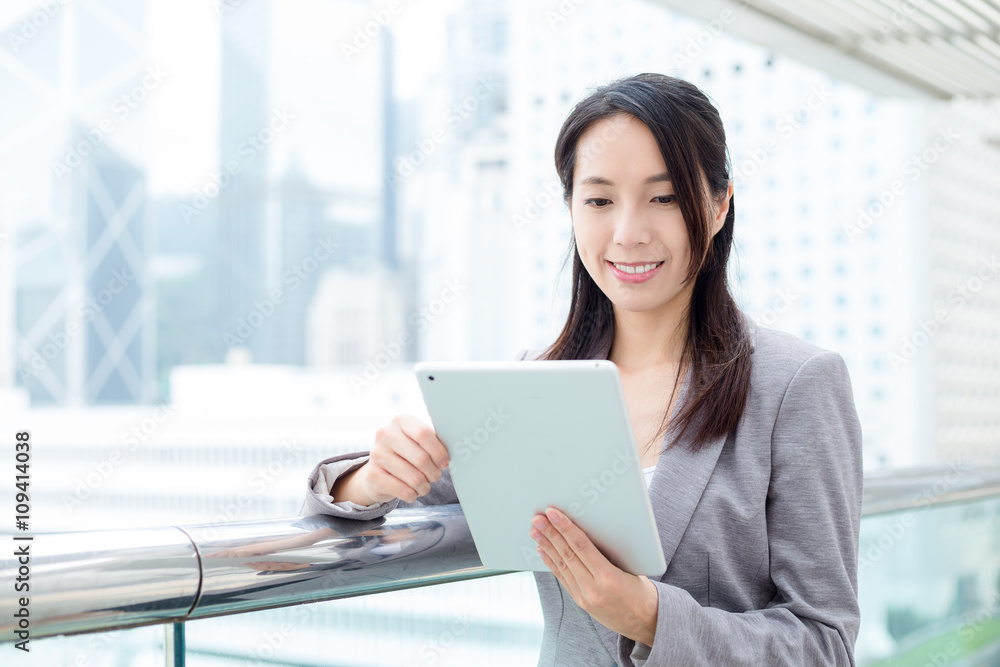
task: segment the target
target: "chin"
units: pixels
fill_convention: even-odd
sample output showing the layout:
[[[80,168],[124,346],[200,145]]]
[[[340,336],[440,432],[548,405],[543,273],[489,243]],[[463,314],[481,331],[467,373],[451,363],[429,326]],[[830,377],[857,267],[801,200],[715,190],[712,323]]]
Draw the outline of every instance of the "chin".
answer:
[[[634,296],[626,298],[615,298],[609,297],[609,299],[616,310],[627,312],[645,312],[656,311],[666,307],[674,301],[677,295],[675,294],[669,296],[663,295],[644,295],[638,299]]]

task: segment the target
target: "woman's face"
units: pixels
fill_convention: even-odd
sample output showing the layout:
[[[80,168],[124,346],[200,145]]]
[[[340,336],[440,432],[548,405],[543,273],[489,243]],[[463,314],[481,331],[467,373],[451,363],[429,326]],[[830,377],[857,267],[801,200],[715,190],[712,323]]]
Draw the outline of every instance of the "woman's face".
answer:
[[[631,115],[621,114],[594,122],[580,137],[577,144],[573,189],[570,210],[577,247],[583,263],[592,278],[618,310],[645,311],[687,305],[694,282],[682,284],[690,263],[691,252],[685,223],[656,141],[646,125]],[[717,207],[713,235],[722,227],[729,205],[729,195]]]

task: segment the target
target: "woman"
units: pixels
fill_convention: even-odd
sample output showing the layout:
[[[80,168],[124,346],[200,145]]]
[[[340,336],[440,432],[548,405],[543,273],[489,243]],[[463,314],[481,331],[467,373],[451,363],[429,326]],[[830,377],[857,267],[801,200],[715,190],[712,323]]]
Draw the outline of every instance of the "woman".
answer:
[[[537,359],[607,358],[618,365],[668,568],[659,580],[628,574],[613,566],[568,517],[551,507],[527,527],[552,573],[535,573],[546,624],[539,665],[850,665],[859,624],[856,577],[862,484],[861,433],[843,358],[786,334],[755,327],[737,308],[728,290],[726,267],[733,237],[734,207],[723,125],[716,109],[695,85],[663,75],[641,74],[605,85],[575,106],[560,131],[554,156],[573,226],[573,296],[566,324],[558,339]],[[311,473],[304,512],[372,518],[398,505],[458,502],[447,471],[447,451],[429,426],[410,416],[399,416],[378,431],[371,451],[326,459]]]

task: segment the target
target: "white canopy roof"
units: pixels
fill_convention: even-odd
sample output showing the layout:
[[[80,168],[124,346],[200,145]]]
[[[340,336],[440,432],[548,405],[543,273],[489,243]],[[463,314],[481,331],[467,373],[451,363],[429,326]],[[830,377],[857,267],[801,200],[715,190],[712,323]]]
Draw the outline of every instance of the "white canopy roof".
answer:
[[[663,5],[705,21],[719,20],[726,9],[736,15],[726,25],[726,31],[824,69],[832,74],[886,95],[921,96],[945,99],[956,97],[983,98],[1000,97],[1000,0],[753,0],[746,2],[731,0],[659,0]]]

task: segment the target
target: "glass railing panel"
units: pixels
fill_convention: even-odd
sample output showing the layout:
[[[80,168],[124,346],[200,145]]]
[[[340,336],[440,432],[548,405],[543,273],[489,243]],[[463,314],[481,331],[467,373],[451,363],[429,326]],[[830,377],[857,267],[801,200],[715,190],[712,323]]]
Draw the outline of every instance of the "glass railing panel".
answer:
[[[262,664],[317,665],[364,667],[389,665],[506,667],[537,664],[542,635],[542,617],[534,581],[531,573],[514,573],[499,576],[262,611],[190,621],[186,623],[188,665],[231,667]]]
[[[911,508],[864,518],[861,527],[859,582],[862,623],[856,650],[859,667],[894,667],[995,666],[1000,664],[1000,499],[995,498],[928,507],[926,502],[915,501]]]
[[[137,628],[64,636],[30,639],[27,652],[17,649],[13,643],[0,643],[0,665],[14,667],[165,667],[164,644],[166,625],[152,625]]]

